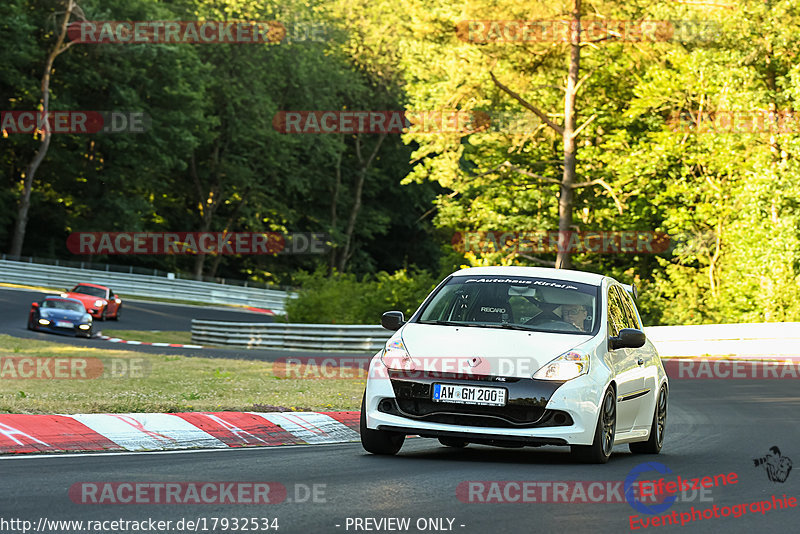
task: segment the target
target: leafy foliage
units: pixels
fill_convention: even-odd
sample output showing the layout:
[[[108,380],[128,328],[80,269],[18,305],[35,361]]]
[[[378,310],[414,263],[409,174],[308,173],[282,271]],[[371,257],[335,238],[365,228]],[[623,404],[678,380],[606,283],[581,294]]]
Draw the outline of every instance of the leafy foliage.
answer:
[[[334,250],[326,256],[179,257],[96,257],[91,259],[259,281],[302,284],[304,290],[290,309],[290,321],[376,322],[382,312],[394,307],[410,313],[441,275],[461,265],[538,265],[553,261],[554,254],[509,251],[461,254],[450,245],[453,232],[480,231],[522,232],[554,230],[558,225],[559,183],[563,170],[563,140],[493,81],[493,76],[558,123],[562,119],[568,43],[557,40],[531,43],[471,42],[458,29],[468,20],[561,20],[569,17],[574,0],[523,4],[509,0],[455,2],[368,0],[263,1],[259,0],[84,0],[79,4],[89,20],[275,20],[323,24],[325,39],[254,45],[76,45],[57,58],[51,84],[51,110],[140,110],[153,117],[151,129],[139,135],[56,135],[34,183],[25,254],[66,258],[65,237],[72,231],[259,231],[326,232]],[[585,43],[581,53],[582,84],[578,93],[577,182],[587,184],[574,190],[573,229],[581,231],[650,231],[670,234],[673,246],[664,254],[575,254],[574,268],[606,273],[641,287],[641,308],[649,324],[800,320],[800,127],[796,118],[800,103],[800,8],[795,0],[743,0],[733,3],[582,0],[584,19],[673,21],[675,33],[655,42],[605,39]],[[60,0],[8,0],[0,6],[0,24],[7,46],[0,47],[0,94],[4,110],[36,110],[46,50],[53,43]],[[378,135],[288,135],[277,132],[271,121],[278,110],[389,110],[406,109],[484,114],[496,121],[489,128],[443,133],[409,132],[380,141]],[[22,175],[39,142],[33,135],[4,135],[0,147],[0,243],[8,247]],[[782,130],[770,119],[755,127],[708,129],[708,113],[758,111],[767,118],[770,110],[794,112],[795,121]],[[382,142],[366,174],[360,152],[369,153]],[[515,117],[514,128],[498,118]]]

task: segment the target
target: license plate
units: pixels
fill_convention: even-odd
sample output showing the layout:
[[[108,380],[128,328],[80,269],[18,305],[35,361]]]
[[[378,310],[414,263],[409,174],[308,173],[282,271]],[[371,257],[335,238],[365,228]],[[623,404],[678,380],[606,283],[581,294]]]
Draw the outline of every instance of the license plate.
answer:
[[[56,321],[56,326],[58,327],[71,328],[75,326],[72,322],[64,321]]]
[[[497,388],[473,386],[444,384],[434,384],[433,393],[433,400],[440,402],[448,402],[466,404],[504,406],[506,403],[506,390],[503,388]]]

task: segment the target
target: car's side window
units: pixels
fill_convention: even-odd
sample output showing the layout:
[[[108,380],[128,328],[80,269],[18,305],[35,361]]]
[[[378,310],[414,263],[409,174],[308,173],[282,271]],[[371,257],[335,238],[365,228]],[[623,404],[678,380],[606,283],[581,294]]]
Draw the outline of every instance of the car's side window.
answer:
[[[625,328],[641,329],[641,325],[639,322],[636,312],[634,311],[633,304],[630,294],[622,288],[616,287],[617,291],[619,292],[623,310],[625,317]]]
[[[618,336],[620,330],[625,327],[625,321],[624,314],[619,297],[614,287],[613,286],[608,288],[608,333],[609,337],[614,337]]]

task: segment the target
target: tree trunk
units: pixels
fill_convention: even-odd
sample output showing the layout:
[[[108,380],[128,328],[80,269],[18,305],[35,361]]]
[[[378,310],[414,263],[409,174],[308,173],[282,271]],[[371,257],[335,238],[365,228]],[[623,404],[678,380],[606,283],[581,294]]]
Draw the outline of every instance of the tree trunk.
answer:
[[[559,244],[556,262],[556,268],[570,269],[572,265],[569,251],[570,233],[572,225],[573,197],[574,199],[573,187],[576,175],[576,166],[575,119],[576,111],[575,106],[580,64],[580,34],[581,0],[575,0],[571,24],[571,47],[569,68],[565,98],[563,135],[564,153],[564,167],[559,196]]]
[[[367,173],[387,134],[383,132],[380,136],[372,152],[365,162],[362,157],[360,142],[360,135],[357,135],[355,144],[356,150],[356,154],[360,164],[354,197],[354,203],[349,218],[345,234],[345,240],[343,249],[339,259],[339,264],[338,268],[340,272],[344,272],[346,264],[352,254],[351,247],[355,224],[361,206],[363,187]]]
[[[222,234],[227,233],[234,224],[239,211],[247,203],[249,191],[253,188],[249,187],[242,193],[242,198],[238,203],[230,215],[226,223]],[[216,253],[209,274],[210,277],[215,277],[223,255],[220,253]]]
[[[215,175],[215,181],[206,195],[201,181],[197,172],[196,160],[193,152],[190,159],[190,173],[194,183],[198,200],[198,207],[201,217],[201,232],[208,232],[211,227],[214,214],[219,204],[218,193],[220,189],[219,184],[219,176]],[[199,249],[196,253],[193,270],[193,279],[198,281],[202,280],[202,276],[206,255],[202,253],[201,255]],[[219,148],[216,144],[213,154],[213,174],[218,168]]]
[[[338,154],[337,157],[335,172],[335,183],[332,193],[331,216],[330,224],[331,232],[331,237],[333,237],[336,231],[336,226],[338,221],[337,210],[341,184],[341,164],[344,151],[346,148],[342,139],[343,144],[342,149]],[[336,266],[336,254],[337,248],[332,245],[330,252],[328,271],[328,276],[332,277]]]
[[[9,254],[13,257],[21,256],[26,233],[32,186],[37,170],[44,159],[49,148],[52,133],[50,129],[48,120],[51,74],[56,57],[69,48],[75,41],[64,44],[70,19],[77,6],[74,0],[68,0],[66,9],[59,36],[55,45],[48,56],[41,83],[41,113],[43,129],[39,148],[26,169],[23,179],[23,190],[19,201],[16,220]]]

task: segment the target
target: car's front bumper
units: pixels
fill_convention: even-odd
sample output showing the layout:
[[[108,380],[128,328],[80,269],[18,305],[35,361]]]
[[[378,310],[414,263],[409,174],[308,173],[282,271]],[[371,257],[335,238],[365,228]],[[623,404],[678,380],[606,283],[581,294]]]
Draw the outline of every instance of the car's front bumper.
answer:
[[[90,336],[92,333],[92,329],[90,324],[88,329],[80,329],[77,324],[71,328],[37,324],[36,326],[36,330],[43,332],[75,336]]]
[[[477,380],[445,374],[414,373],[410,375],[385,369],[378,357],[372,361],[367,388],[365,405],[368,428],[395,431],[427,437],[451,437],[473,442],[501,445],[590,445],[593,440],[603,388],[587,375],[565,382],[503,377],[482,377]],[[435,402],[431,400],[431,387],[435,383],[500,387],[507,389],[507,402],[504,408]]]

